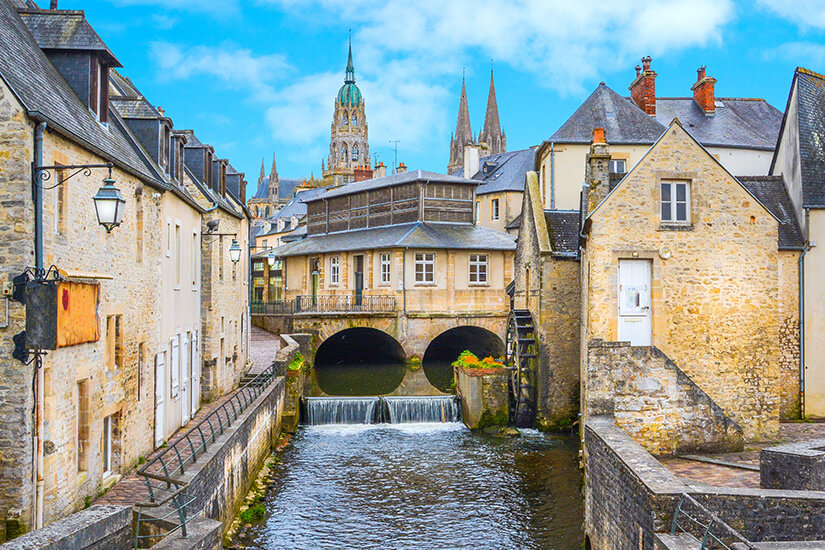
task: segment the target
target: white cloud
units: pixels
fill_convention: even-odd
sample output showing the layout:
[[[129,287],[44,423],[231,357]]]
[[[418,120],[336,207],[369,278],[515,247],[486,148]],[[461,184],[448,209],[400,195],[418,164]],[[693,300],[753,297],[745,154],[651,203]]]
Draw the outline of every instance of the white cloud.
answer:
[[[166,10],[181,11],[225,16],[239,13],[239,5],[237,0],[111,0],[115,5],[126,6],[156,6]]]
[[[767,60],[778,59],[792,62],[798,65],[807,66],[813,68],[825,66],[825,45],[819,43],[807,42],[788,42],[780,45],[773,49],[766,52],[764,56]]]
[[[820,0],[757,0],[757,3],[767,9],[793,22],[803,28],[811,27],[821,29],[825,29],[825,4]]]
[[[277,54],[260,56],[248,49],[240,48],[228,43],[217,46],[196,46],[188,48],[168,42],[157,41],[150,44],[151,55],[159,69],[159,78],[164,79],[187,79],[196,75],[206,75],[219,78],[230,87],[248,89],[254,98],[260,100],[269,100],[275,93],[271,82],[289,70],[289,66],[283,56]]]

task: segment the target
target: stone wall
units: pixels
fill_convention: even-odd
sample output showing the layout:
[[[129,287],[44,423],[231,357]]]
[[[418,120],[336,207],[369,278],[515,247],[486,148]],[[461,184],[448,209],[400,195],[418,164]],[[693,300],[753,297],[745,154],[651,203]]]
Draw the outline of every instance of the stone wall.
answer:
[[[825,491],[804,491],[724,488],[684,483],[620,429],[609,416],[588,418],[584,428],[585,500],[585,532],[593,550],[651,550],[655,548],[654,534],[668,532],[678,502],[683,494],[688,494],[724,522],[752,542],[777,541],[810,541],[825,540]],[[721,531],[713,531],[729,545],[735,541]]]
[[[251,318],[252,325],[277,335],[288,334],[293,332],[293,314],[277,315],[263,315],[253,314]]]
[[[649,260],[652,276],[652,344],[664,352],[733,419],[744,429],[746,440],[768,439],[777,433],[779,425],[780,306],[777,239],[779,223],[729,173],[676,122],[589,217],[586,224],[587,239],[582,271],[587,274],[585,323],[588,334],[582,345],[591,339],[618,340],[618,266],[621,259]],[[661,224],[660,183],[666,180],[689,181],[690,190],[690,223],[678,226]]]
[[[96,505],[55,522],[48,526],[17,538],[0,546],[2,550],[129,550],[135,547],[132,535],[132,506]]]
[[[825,440],[815,440],[802,443],[795,443],[762,449],[760,453],[760,483],[763,488],[821,491],[825,490]]]
[[[589,347],[584,392],[587,397],[584,420],[593,415],[613,415],[617,424],[648,452],[658,455],[670,455],[701,451],[713,452],[741,450],[743,446],[743,430],[723,412],[716,403],[661,351],[654,347],[633,347],[624,342],[591,341]]]
[[[800,341],[799,300],[799,266],[798,262],[800,251],[780,251],[779,256],[779,289],[780,307],[779,342],[780,346],[779,359],[779,375],[780,419],[785,420],[800,419]]]
[[[462,417],[463,422],[471,429],[480,429],[490,426],[500,426],[507,425],[509,418],[509,373],[503,369],[471,369],[455,367],[455,375],[458,395],[461,401]]]

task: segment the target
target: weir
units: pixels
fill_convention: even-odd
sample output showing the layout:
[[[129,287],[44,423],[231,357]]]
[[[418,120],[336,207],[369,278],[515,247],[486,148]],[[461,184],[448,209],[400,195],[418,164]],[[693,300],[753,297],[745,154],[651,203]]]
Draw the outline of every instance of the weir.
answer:
[[[414,423],[455,423],[461,421],[461,409],[459,400],[454,396],[419,396],[414,397],[305,397],[305,424],[312,425],[359,424],[376,424],[387,423],[391,424]]]

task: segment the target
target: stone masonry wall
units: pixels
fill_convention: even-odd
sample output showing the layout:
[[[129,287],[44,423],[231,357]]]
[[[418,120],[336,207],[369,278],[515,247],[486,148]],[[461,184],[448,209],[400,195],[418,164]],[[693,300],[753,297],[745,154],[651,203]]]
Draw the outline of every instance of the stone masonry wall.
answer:
[[[469,369],[455,367],[455,376],[458,394],[461,399],[462,417],[463,422],[471,429],[480,429],[488,426],[499,425],[506,425],[509,420],[509,374],[503,369]]]
[[[800,419],[800,333],[799,310],[799,271],[798,262],[800,251],[780,251],[779,256],[779,286],[780,308],[779,342],[780,346],[779,361],[779,375],[780,419],[785,420]]]
[[[733,421],[677,366],[655,347],[632,347],[626,342],[608,343],[594,340],[589,346],[585,385],[586,404],[585,420],[591,415],[613,415],[617,424],[638,443],[649,452],[656,455],[670,455],[701,451],[741,450],[743,446],[742,429]]]
[[[669,357],[732,418],[742,426],[747,440],[770,438],[777,433],[779,425],[780,306],[777,239],[779,223],[678,124],[674,124],[596,210],[590,214],[583,272],[587,273],[586,341],[597,338],[612,342],[618,340],[618,265],[621,258],[649,260],[652,268],[652,343]],[[677,227],[660,224],[660,192],[662,180],[689,181],[691,224]]]
[[[62,550],[66,549],[77,550],[131,550],[134,546],[134,540],[132,536],[132,506],[96,505],[53,523],[45,528],[39,529],[0,546],[4,550]]]

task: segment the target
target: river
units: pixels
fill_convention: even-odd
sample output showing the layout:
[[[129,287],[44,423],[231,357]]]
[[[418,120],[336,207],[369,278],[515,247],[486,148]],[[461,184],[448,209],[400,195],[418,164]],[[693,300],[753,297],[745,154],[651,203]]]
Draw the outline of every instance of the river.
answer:
[[[521,437],[508,438],[474,434],[458,423],[438,424],[393,424],[302,426],[273,469],[274,482],[265,498],[266,520],[241,532],[234,542],[241,547],[271,550],[336,549],[526,549],[577,549],[582,547],[582,517],[581,476],[578,468],[576,438],[545,435],[535,431],[522,431]]]

